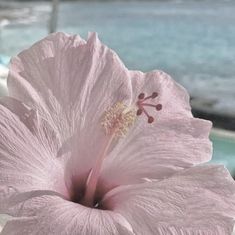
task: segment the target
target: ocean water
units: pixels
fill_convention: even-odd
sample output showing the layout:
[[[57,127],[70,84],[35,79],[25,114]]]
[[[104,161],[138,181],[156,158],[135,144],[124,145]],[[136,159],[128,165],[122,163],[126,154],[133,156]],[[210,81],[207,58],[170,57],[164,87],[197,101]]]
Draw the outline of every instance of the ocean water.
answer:
[[[235,138],[223,137],[215,135],[211,135],[211,139],[213,143],[213,162],[221,164],[224,164],[229,170],[234,177],[235,177]]]
[[[58,26],[58,30],[74,34],[79,34],[86,39],[88,31],[97,31],[101,40],[117,52],[128,68],[146,71],[154,69],[161,69],[172,75],[176,80],[186,87],[192,96],[203,99],[213,100],[215,110],[226,113],[235,113],[235,1],[210,0],[198,1],[188,1],[165,1],[99,2],[94,3],[80,2],[64,2],[60,4]],[[47,35],[49,15],[52,6],[47,2],[30,3],[13,3],[15,9],[9,11],[8,20],[0,30],[0,54],[11,56],[16,54],[36,41]],[[212,136],[214,147],[214,158],[216,162],[221,162],[227,165],[231,171],[235,168],[235,140]]]
[[[187,88],[193,96],[215,101],[214,108],[219,111],[230,112],[235,111],[235,13],[235,1],[227,1],[205,0],[203,1],[173,1],[161,2],[155,1],[127,2],[99,2],[95,3],[73,2],[61,3],[60,8],[58,30],[74,34],[78,33],[87,38],[87,31],[97,31],[101,39],[112,48],[116,50],[127,66],[132,69],[139,69],[146,71],[158,68],[166,71]],[[48,16],[51,6],[47,3],[19,3],[17,11],[18,16],[22,10],[22,17],[17,20],[22,24],[20,28],[16,20],[1,31],[1,42],[0,51],[11,56],[47,34]]]

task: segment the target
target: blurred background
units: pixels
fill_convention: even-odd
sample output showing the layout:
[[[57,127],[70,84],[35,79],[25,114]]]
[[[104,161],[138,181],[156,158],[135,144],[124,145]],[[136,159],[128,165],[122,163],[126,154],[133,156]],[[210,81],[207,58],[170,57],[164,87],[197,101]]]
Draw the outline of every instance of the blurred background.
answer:
[[[62,1],[57,0],[45,1],[6,1],[0,0],[0,95],[4,95],[9,58],[45,36],[52,31],[62,31],[73,34],[79,34],[86,39],[88,31],[96,31],[103,42],[117,52],[128,68],[146,71],[157,69],[163,70],[168,73],[186,88],[190,92],[194,116],[205,118],[213,121],[214,127],[211,136],[214,146],[213,162],[222,163],[228,167],[233,176],[235,176],[235,42],[235,0],[195,0],[129,1],[125,0],[119,1]]]

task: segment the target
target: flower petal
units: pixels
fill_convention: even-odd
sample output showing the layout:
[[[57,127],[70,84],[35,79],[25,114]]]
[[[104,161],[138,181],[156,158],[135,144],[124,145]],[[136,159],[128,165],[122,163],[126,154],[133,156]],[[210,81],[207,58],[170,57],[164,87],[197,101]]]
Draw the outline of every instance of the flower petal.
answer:
[[[119,214],[114,212],[88,208],[65,200],[59,197],[53,196],[43,196],[39,197],[34,197],[25,201],[21,207],[18,216],[20,217],[8,221],[0,235],[16,235],[20,234],[29,235],[42,235],[46,234],[55,235],[61,234],[66,235],[108,235],[112,234],[115,235],[132,235],[132,228],[125,218]]]
[[[7,108],[0,104],[0,159],[1,157],[0,166],[0,186],[1,190],[0,197],[0,207],[6,203],[7,198],[16,192],[23,192],[31,190],[38,190],[42,189],[51,190],[67,195],[67,191],[64,180],[64,170],[61,163],[57,159],[52,156],[50,151],[39,143],[38,139],[30,130],[30,122],[27,127],[21,120],[23,117],[23,112],[20,117],[13,113]],[[21,109],[16,107],[16,111]],[[4,193],[2,193],[2,189],[4,189]]]
[[[115,212],[122,214],[130,223],[134,229],[134,233],[137,235],[143,234],[154,235],[156,234],[161,235],[169,234],[176,235],[180,234],[185,235],[203,234],[224,235],[230,235],[233,229],[235,212],[235,184],[228,172],[223,166],[200,166],[179,172],[172,177],[158,182],[145,183],[132,186],[121,186],[108,193],[103,202],[104,205]]]
[[[106,187],[111,187],[117,185],[128,184],[142,182],[145,178],[160,179],[167,178],[177,171],[211,160],[212,145],[208,137],[211,126],[210,122],[194,118],[183,119],[167,120],[156,123],[154,127],[141,128],[133,134],[132,132],[118,144],[114,150],[106,160],[101,176],[100,184],[106,185]]]
[[[190,98],[186,90],[182,86],[177,83],[167,74],[161,71],[156,70],[147,73],[143,73],[139,71],[130,71],[130,74],[132,82],[132,86],[133,100],[137,101],[139,93],[145,93],[146,95],[150,95],[154,92],[158,92],[158,96],[156,98],[149,101],[151,103],[158,103],[162,104],[162,109],[160,112],[156,112],[156,110],[152,108],[148,109],[148,110],[153,117],[155,117],[156,123],[162,120],[192,117],[191,109],[189,99]],[[144,117],[140,116],[140,121],[145,122]]]
[[[83,171],[87,171],[91,168],[96,156],[104,142],[105,134],[101,126],[101,118],[106,110],[111,106],[120,101],[129,104],[132,96],[131,82],[128,71],[115,53],[100,42],[95,34],[91,34],[87,42],[83,40],[78,36],[71,36],[61,33],[57,33],[49,36],[22,53],[12,60],[8,80],[9,91],[10,95],[18,99],[27,105],[36,109],[41,117],[49,123],[57,133],[61,133],[61,145],[58,153],[63,154],[67,151],[72,151],[73,159],[70,165],[76,168],[76,172]]]
[[[132,103],[136,104],[139,94],[145,93],[145,96],[152,94],[157,91],[158,95],[155,99],[150,99],[149,102],[154,104],[161,103],[163,108],[158,113],[155,108],[151,107],[148,110],[151,116],[155,117],[155,122],[149,124],[146,117],[142,115],[139,116],[134,126],[129,132],[127,136],[118,144],[114,150],[106,160],[102,174],[100,184],[113,186],[114,185],[129,184],[139,182],[145,178],[152,178],[159,179],[167,177],[179,170],[198,164],[209,161],[212,155],[212,148],[211,143],[208,138],[211,127],[210,122],[192,117],[188,94],[184,88],[179,85],[168,75],[160,71],[153,71],[145,74],[138,71],[130,71],[130,75],[132,80]]]
[[[34,109],[29,107],[23,103],[16,99],[11,97],[3,97],[1,98],[0,99],[0,104],[4,106],[17,116],[20,120],[28,129],[50,153],[51,157],[56,157],[58,153],[58,150],[61,145],[61,141],[59,133],[56,133],[56,132],[50,125],[47,121],[41,118],[38,114],[37,110]]]

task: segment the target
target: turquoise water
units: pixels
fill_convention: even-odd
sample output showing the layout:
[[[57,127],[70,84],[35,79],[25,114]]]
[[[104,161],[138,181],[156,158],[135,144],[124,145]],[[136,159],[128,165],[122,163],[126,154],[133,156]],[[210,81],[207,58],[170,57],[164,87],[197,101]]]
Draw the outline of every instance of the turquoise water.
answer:
[[[224,164],[230,171],[233,176],[235,176],[235,138],[230,138],[220,137],[212,134],[211,139],[213,142],[213,153],[214,151],[213,158],[213,162],[220,163]]]
[[[97,31],[101,39],[118,53],[129,69],[139,69],[145,71],[159,69],[166,71],[187,88],[191,95],[216,100],[215,109],[222,111],[234,110],[235,102],[235,1],[224,1],[208,0],[206,1],[179,1],[155,2],[151,1],[133,2],[105,2],[101,3],[67,2],[60,5],[58,29],[73,34],[78,33],[85,37],[88,31]],[[13,20],[1,30],[0,53],[12,56],[47,34],[48,17],[50,10],[50,3],[18,3],[17,15],[22,11],[22,16],[17,20]],[[225,163],[232,172],[235,167],[235,142],[231,139],[212,136],[214,147],[214,161]]]

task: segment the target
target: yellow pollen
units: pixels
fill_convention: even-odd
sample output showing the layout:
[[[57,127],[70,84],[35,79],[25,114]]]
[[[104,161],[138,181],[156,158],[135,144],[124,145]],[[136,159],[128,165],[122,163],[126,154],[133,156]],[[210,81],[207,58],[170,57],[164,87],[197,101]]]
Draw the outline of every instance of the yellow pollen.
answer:
[[[133,124],[135,121],[136,117],[136,113],[135,109],[130,107],[126,105],[122,102],[119,102],[107,110],[104,114],[101,124],[104,127],[106,134],[113,134],[117,137],[123,137],[127,134],[128,130]]]

